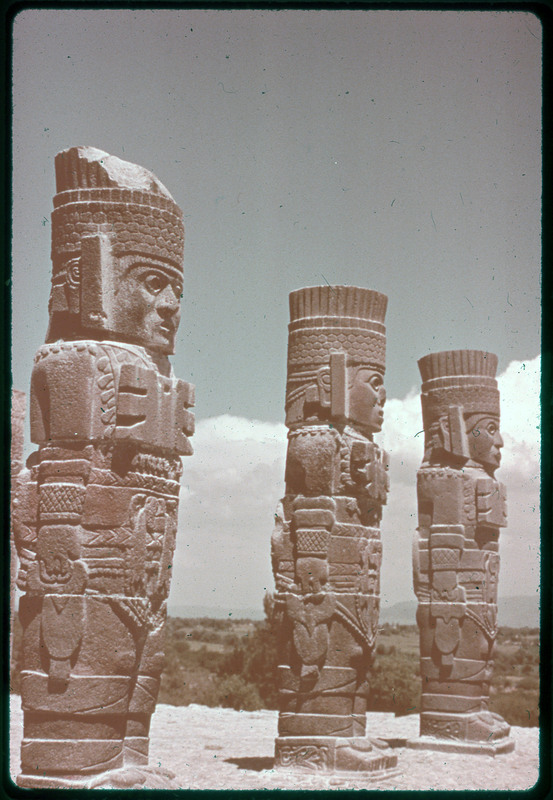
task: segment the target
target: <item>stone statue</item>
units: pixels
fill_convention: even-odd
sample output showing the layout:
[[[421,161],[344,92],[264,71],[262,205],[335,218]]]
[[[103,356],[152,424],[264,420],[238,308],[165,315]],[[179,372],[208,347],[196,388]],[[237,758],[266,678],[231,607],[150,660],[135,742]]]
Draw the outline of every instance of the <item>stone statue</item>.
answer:
[[[431,353],[418,361],[422,379],[422,404],[425,450],[417,481],[419,525],[414,545],[414,586],[418,601],[417,621],[420,631],[422,702],[420,721],[421,738],[410,743],[415,746],[493,753],[511,751],[515,745],[508,736],[510,729],[502,717],[488,710],[490,682],[492,677],[494,645],[497,631],[497,588],[500,560],[498,550],[499,530],[506,525],[506,488],[494,478],[503,444],[499,428],[500,405],[496,379],[497,357],[490,353],[468,350]]]
[[[275,608],[280,617],[280,708],[276,756],[277,766],[310,771],[347,770],[377,772],[396,766],[396,757],[365,737],[367,699],[371,664],[377,634],[380,594],[379,580],[382,549],[379,526],[388,488],[387,456],[373,441],[373,434],[381,429],[385,396],[383,381],[385,365],[385,316],[387,297],[375,291],[349,286],[308,287],[291,293],[286,400],[286,424],[289,429],[286,469],[286,493],[277,510],[272,541],[272,561],[276,587]]]
[[[24,428],[26,404],[26,396],[24,392],[12,388],[11,410],[10,472],[11,520],[13,520],[13,504],[17,477],[23,467],[24,433]],[[14,539],[13,521],[10,526],[10,662],[13,656],[12,650],[16,601],[16,578],[18,567],[18,562]]]
[[[181,456],[191,454],[193,386],[175,378],[167,355],[173,354],[182,298],[184,231],[182,213],[169,193],[150,171],[90,147],[75,147],[58,154],[55,161],[57,191],[52,218],[52,286],[49,307],[50,322],[46,342],[36,354],[31,383],[31,440],[39,446],[18,479],[15,537],[19,556],[20,617],[23,631],[22,701],[25,727],[18,784],[25,787],[142,786],[167,785],[147,767],[150,717],[154,710],[162,671],[164,626],[176,532]]]

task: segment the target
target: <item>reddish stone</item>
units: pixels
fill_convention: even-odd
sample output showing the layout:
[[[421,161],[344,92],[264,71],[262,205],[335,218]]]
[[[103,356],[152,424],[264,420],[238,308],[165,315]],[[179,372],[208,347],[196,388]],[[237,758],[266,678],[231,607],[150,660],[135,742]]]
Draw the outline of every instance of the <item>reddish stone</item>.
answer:
[[[394,768],[397,758],[365,736],[365,715],[370,682],[370,669],[378,626],[381,547],[379,526],[388,488],[387,456],[373,441],[373,434],[381,429],[384,403],[385,327],[386,296],[358,287],[327,286],[302,289],[291,294],[286,405],[286,423],[289,429],[286,471],[286,494],[278,508],[272,540],[272,557],[276,588],[275,610],[280,622],[281,647],[279,736],[276,741],[277,767],[307,771],[351,770],[377,773]]]
[[[414,549],[414,584],[419,603],[417,617],[420,633],[422,696],[420,739],[412,741],[411,746],[484,753],[509,752],[515,746],[509,738],[510,727],[500,716],[489,711],[489,693],[497,628],[497,587],[499,568],[498,542],[500,529],[506,525],[505,487],[493,477],[500,463],[503,441],[499,431],[499,394],[495,377],[498,357],[483,351],[461,350],[430,354],[418,361],[422,377],[422,405],[425,436],[425,454],[418,475],[419,524]]]
[[[22,698],[25,720],[20,785],[25,787],[148,786],[148,724],[155,707],[163,660],[163,629],[176,534],[181,456],[192,454],[194,387],[174,377],[168,357],[174,349],[182,292],[183,215],[167,191],[150,172],[95,149],[77,147],[56,156],[57,191],[52,231],[53,277],[48,335],[35,360],[31,384],[31,439],[39,448],[18,476],[14,514],[14,534],[20,562],[18,584],[22,591],[20,614],[23,630]],[[142,213],[145,221],[130,248],[127,227]],[[155,236],[165,238],[161,252],[155,250]]]

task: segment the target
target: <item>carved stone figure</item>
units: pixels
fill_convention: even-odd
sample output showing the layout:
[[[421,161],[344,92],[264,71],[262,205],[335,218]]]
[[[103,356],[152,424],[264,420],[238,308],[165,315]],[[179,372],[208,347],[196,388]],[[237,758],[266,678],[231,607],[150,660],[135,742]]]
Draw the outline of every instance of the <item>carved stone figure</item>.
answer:
[[[286,493],[277,510],[272,542],[272,561],[276,587],[275,608],[280,617],[280,709],[276,756],[277,766],[312,771],[349,770],[375,772],[394,767],[397,758],[364,736],[371,663],[377,634],[380,594],[379,580],[382,551],[379,526],[388,488],[387,456],[373,441],[373,434],[381,429],[385,396],[383,381],[385,365],[385,316],[387,297],[371,290],[345,286],[307,287],[291,294],[286,401],[286,424],[289,429],[286,469]]]
[[[419,524],[414,546],[414,587],[419,602],[417,616],[420,635],[422,702],[420,721],[420,738],[410,744],[441,749],[462,749],[485,753],[507,752],[513,749],[509,725],[497,714],[490,712],[488,707],[497,625],[497,588],[499,569],[499,532],[506,524],[506,488],[493,477],[500,463],[503,442],[499,428],[500,403],[496,379],[497,357],[490,353],[468,350],[432,353],[418,361],[422,379],[422,406],[425,437],[425,451],[417,482]]]
[[[164,186],[147,170],[90,147],[75,147],[58,154],[55,161],[57,190],[52,217],[52,287],[49,306],[50,322],[46,342],[36,354],[31,383],[31,439],[39,447],[19,476],[14,523],[19,558],[20,616],[23,629],[22,699],[25,728],[18,785],[52,787],[163,785],[162,777],[147,769],[149,722],[156,703],[163,660],[163,635],[177,524],[181,456],[191,454],[193,386],[174,377],[168,356],[173,353],[182,297],[184,228],[181,212]]]
[[[13,517],[13,506],[17,477],[23,467],[24,433],[24,427],[26,404],[26,396],[24,392],[12,388],[11,418],[10,467],[11,521]],[[18,566],[18,562],[14,539],[13,521],[10,525],[10,660],[12,656],[12,651],[16,598],[16,578]]]

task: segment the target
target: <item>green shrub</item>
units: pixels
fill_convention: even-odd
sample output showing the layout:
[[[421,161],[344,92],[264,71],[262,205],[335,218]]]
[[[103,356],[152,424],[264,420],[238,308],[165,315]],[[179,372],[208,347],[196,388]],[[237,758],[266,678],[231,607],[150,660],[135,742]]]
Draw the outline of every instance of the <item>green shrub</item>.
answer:
[[[217,705],[232,708],[236,710],[241,710],[250,711],[264,708],[264,704],[255,685],[246,681],[242,676],[234,674],[223,677],[218,685],[217,696],[218,700]]]
[[[375,660],[369,677],[370,689],[368,711],[391,712],[398,716],[413,713],[420,710],[421,683],[419,675],[419,660],[418,656],[399,651],[392,654],[378,656]]]
[[[264,599],[265,621],[257,624],[253,633],[241,641],[221,662],[218,671],[222,677],[235,675],[239,675],[245,683],[255,687],[264,707],[274,709],[278,708],[278,679],[277,668],[281,661],[281,656],[278,651],[277,642],[277,623],[275,618],[273,597],[268,592]]]
[[[287,661],[278,637],[279,625],[272,596],[267,594],[264,600],[265,620],[260,622],[226,619],[199,619],[167,618],[165,643],[165,664],[158,701],[175,705],[199,704],[249,710],[278,707],[278,665]],[[538,725],[539,647],[539,631],[534,629],[517,630],[501,628],[498,633],[490,708],[501,714],[510,725],[528,727]],[[385,638],[377,646],[374,664],[369,675],[370,686],[369,711],[393,712],[398,715],[420,711],[419,655],[413,641],[414,627],[384,625],[380,635]],[[11,665],[10,691],[20,693],[21,625],[16,617]],[[224,646],[224,652],[216,652],[205,644],[196,650],[189,644],[192,638],[209,644],[213,642]]]
[[[216,675],[204,668],[191,666],[181,668],[170,672],[164,671],[161,678],[161,684],[158,698],[158,702],[177,706],[195,703],[208,706],[218,706],[218,684]]]

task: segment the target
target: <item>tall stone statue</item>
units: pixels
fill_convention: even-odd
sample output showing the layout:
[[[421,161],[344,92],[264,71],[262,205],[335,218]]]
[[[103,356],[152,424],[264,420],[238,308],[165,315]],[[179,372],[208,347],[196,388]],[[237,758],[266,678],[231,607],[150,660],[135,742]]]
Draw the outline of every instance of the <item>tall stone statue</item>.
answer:
[[[181,456],[191,454],[193,386],[175,378],[167,355],[173,354],[182,298],[184,231],[182,213],[169,193],[150,171],[90,147],[75,147],[58,154],[55,161],[57,190],[52,217],[52,286],[49,307],[50,322],[46,342],[36,354],[31,383],[31,439],[38,447],[18,481],[15,535],[19,556],[20,617],[23,629],[22,703],[25,717],[19,785],[46,787],[165,785],[162,776],[147,768],[150,717],[155,707],[163,661],[163,635],[176,532]]]
[[[11,410],[10,472],[11,520],[13,520],[14,498],[17,478],[23,467],[24,435],[24,428],[26,405],[26,393],[12,388]],[[18,567],[17,551],[15,547],[13,521],[10,526],[10,663],[13,656],[12,651],[16,602],[16,578]]]
[[[309,287],[291,293],[286,400],[286,424],[289,429],[286,469],[286,493],[277,510],[272,542],[272,561],[276,587],[275,608],[280,617],[280,709],[276,750],[276,766],[313,771],[349,770],[375,772],[394,767],[397,758],[365,737],[367,699],[370,683],[370,668],[377,633],[380,595],[380,569],[382,550],[379,527],[388,489],[387,456],[373,441],[373,434],[381,429],[385,396],[383,381],[385,366],[385,315],[387,298],[378,292],[350,286]]]
[[[469,350],[435,352],[419,360],[422,382],[422,404],[425,450],[417,481],[419,524],[414,546],[414,587],[419,602],[417,616],[420,635],[422,702],[420,721],[421,738],[412,742],[413,746],[464,750],[485,753],[507,752],[513,749],[509,725],[498,715],[489,711],[488,707],[497,625],[497,589],[499,569],[499,532],[506,524],[506,488],[493,477],[499,465],[503,443],[499,428],[500,403],[496,379],[497,357],[491,353]]]

